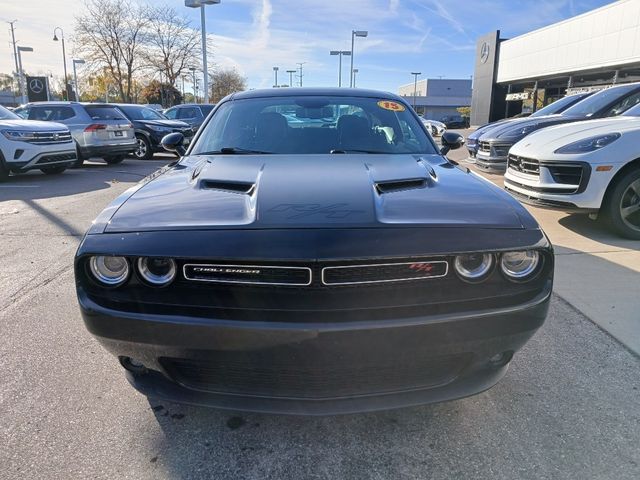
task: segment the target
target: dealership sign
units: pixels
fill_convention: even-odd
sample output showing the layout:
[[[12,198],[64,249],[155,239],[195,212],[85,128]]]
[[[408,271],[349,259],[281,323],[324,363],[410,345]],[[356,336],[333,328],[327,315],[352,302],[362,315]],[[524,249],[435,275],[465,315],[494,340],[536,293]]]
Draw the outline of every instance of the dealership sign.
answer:
[[[28,102],[44,101],[49,101],[49,89],[48,80],[46,76],[26,76]]]
[[[506,95],[506,101],[520,101],[527,100],[531,98],[532,98],[532,92],[530,91],[528,92],[510,93]]]

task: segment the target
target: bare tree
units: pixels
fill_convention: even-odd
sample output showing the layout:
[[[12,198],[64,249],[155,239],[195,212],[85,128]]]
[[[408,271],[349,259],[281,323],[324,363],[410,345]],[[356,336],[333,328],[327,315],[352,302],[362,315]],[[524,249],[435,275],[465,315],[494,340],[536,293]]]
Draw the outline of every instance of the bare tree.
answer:
[[[218,70],[211,75],[211,102],[216,103],[229,94],[241,91],[246,90],[246,79],[239,74],[235,69],[231,70]]]
[[[190,26],[190,22],[185,16],[180,16],[174,8],[166,6],[157,6],[151,8],[149,12],[149,24],[147,28],[147,48],[144,53],[145,63],[155,72],[160,73],[167,83],[175,85],[177,79],[188,70],[192,64],[197,64],[201,53],[199,32]]]
[[[112,77],[117,88],[120,98],[124,102],[131,101],[135,74],[142,66],[142,51],[144,47],[146,29],[149,23],[148,14],[148,8],[132,4],[130,0],[85,0],[86,10],[84,14],[75,17],[75,35],[76,53],[95,69],[106,67]]]

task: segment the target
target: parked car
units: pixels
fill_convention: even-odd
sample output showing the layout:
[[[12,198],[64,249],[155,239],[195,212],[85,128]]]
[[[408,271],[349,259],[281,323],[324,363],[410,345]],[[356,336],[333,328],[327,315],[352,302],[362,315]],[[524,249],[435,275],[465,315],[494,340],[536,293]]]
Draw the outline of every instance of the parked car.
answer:
[[[11,173],[21,173],[31,170],[38,169],[47,174],[59,174],[76,162],[76,148],[69,130],[64,124],[24,120],[0,105],[0,182],[5,181]]]
[[[436,121],[437,120],[427,119],[420,117],[420,119],[425,126],[432,135],[433,136],[441,136],[445,132],[447,127],[444,123]]]
[[[137,143],[137,147],[133,152],[134,158],[146,160],[151,159],[155,152],[162,152],[161,140],[165,135],[175,132],[179,132],[183,134],[187,143],[198,129],[194,129],[186,123],[181,121],[168,119],[162,113],[142,105],[132,104],[114,104],[133,125],[135,132],[135,136]]]
[[[445,131],[440,151],[408,103],[399,96],[362,89],[295,89],[250,90],[224,98],[186,151],[181,133],[164,136],[164,146],[183,157],[118,198],[98,216],[81,242],[75,258],[76,291],[87,329],[121,362],[132,385],[146,395],[188,403],[240,410],[317,414],[372,410],[448,400],[484,391],[503,377],[514,354],[544,322],[551,294],[554,256],[548,239],[525,208],[502,189],[447,160],[444,153],[463,144],[462,135]],[[280,111],[290,112],[307,125],[292,127]],[[326,127],[317,127],[317,118],[327,119]]]
[[[214,108],[216,104],[182,104],[170,108],[164,111],[164,115],[169,119],[182,121],[188,124],[197,130],[204,122],[206,118]]]
[[[469,118],[461,115],[454,115],[450,116],[446,116],[442,117],[441,122],[445,124],[447,129],[460,129],[469,128]]]
[[[81,166],[84,160],[93,157],[101,157],[109,164],[116,164],[122,162],[127,155],[135,150],[136,146],[132,125],[118,110],[106,104],[96,103],[84,103],[61,101],[59,102],[35,102],[19,107],[15,112],[20,116],[29,120],[50,121],[64,124],[70,130],[77,147],[77,161],[75,166]]]
[[[475,158],[477,153],[479,138],[490,129],[508,123],[511,125],[518,125],[514,122],[524,121],[522,119],[538,118],[543,116],[560,114],[573,105],[591,95],[594,92],[585,92],[566,96],[544,107],[532,114],[528,113],[524,115],[520,114],[509,118],[496,121],[482,126],[477,129],[467,137],[466,145],[470,158]]]
[[[578,122],[546,128],[527,137],[513,146],[510,151],[504,183],[506,189],[524,202],[570,212],[581,212],[601,216],[620,235],[633,239],[640,239],[640,103],[618,117]]]
[[[508,152],[514,144],[536,130],[558,124],[616,116],[640,102],[640,82],[612,87],[598,92],[578,102],[558,115],[530,118],[514,123],[505,123],[487,131],[479,138],[478,149],[476,156],[476,165],[484,170],[502,173],[506,170]]]

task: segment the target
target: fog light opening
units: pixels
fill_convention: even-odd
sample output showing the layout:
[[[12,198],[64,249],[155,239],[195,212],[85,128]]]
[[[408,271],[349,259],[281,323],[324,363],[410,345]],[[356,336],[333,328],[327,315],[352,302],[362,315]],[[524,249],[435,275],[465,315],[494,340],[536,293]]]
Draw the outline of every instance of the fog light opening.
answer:
[[[122,357],[118,357],[121,364],[126,370],[136,375],[141,375],[147,373],[148,369],[144,365],[143,363],[135,359],[128,357],[120,356]]]
[[[489,360],[492,365],[496,367],[501,367],[506,365],[510,362],[513,357],[514,351],[506,351],[495,355]]]

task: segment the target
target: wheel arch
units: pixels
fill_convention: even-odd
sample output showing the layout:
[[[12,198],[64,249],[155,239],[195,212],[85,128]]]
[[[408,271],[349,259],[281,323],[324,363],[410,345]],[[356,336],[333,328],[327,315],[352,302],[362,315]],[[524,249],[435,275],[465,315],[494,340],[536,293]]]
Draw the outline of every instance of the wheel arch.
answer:
[[[613,177],[608,184],[602,201],[601,208],[605,206],[609,201],[612,192],[619,181],[626,175],[631,171],[638,169],[640,170],[640,157],[626,163]]]

